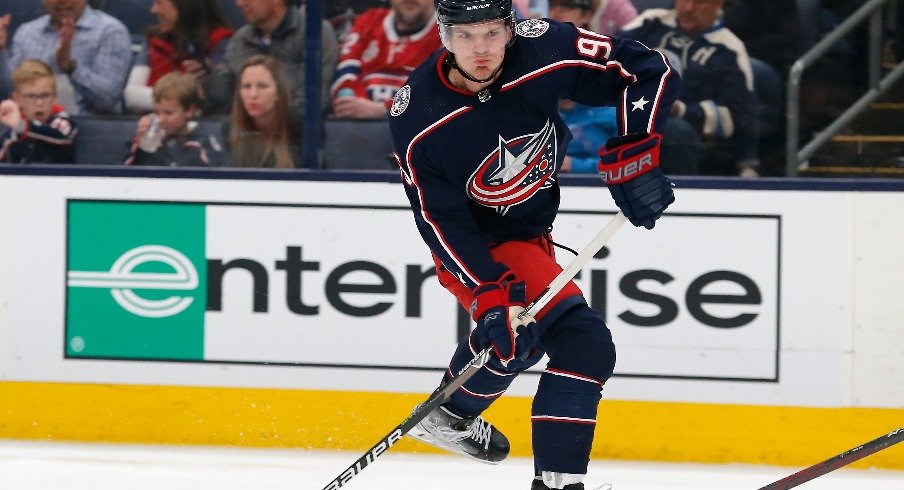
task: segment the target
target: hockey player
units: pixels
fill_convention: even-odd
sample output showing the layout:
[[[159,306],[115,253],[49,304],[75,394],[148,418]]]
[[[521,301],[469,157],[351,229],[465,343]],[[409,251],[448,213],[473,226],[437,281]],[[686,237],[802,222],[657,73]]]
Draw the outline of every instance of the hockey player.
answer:
[[[506,390],[516,375],[539,361],[545,352],[549,358],[532,405],[532,430],[535,476],[531,489],[583,490],[602,387],[613,372],[616,357],[611,335],[600,314],[591,309],[573,281],[534,317],[517,318],[527,302],[534,299],[561,270],[555,260],[549,231],[557,212],[560,190],[556,178],[571,135],[558,113],[559,100],[567,98],[586,105],[616,105],[620,132],[601,148],[599,170],[618,206],[635,226],[651,228],[674,198],[670,183],[658,167],[661,128],[681,84],[663,56],[636,42],[608,37],[551,20],[535,19],[514,23],[511,0],[436,0],[443,47],[416,70],[395,96],[389,117],[398,161],[419,232],[434,256],[439,280],[471,314],[477,325],[454,353],[443,382],[486,347],[491,345],[496,356],[447,401],[408,433],[411,437],[491,464],[507,457],[509,440],[479,415]]]
[[[375,8],[367,10],[358,16],[351,31],[345,38],[343,43],[335,81],[331,89],[333,109],[336,118],[381,119],[387,117],[392,98],[413,70],[441,46],[437,29],[433,0],[389,0],[390,8]]]

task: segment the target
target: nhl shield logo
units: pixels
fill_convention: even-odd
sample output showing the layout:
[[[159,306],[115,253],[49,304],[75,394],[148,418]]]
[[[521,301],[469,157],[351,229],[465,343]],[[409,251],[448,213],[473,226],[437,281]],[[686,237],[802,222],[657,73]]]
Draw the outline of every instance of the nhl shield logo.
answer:
[[[533,38],[541,36],[548,30],[549,26],[548,22],[538,19],[530,19],[517,23],[515,30],[516,34],[524,37]]]
[[[390,114],[393,116],[399,116],[407,109],[410,99],[410,95],[411,89],[410,85],[404,85],[394,96],[392,105],[390,109]]]

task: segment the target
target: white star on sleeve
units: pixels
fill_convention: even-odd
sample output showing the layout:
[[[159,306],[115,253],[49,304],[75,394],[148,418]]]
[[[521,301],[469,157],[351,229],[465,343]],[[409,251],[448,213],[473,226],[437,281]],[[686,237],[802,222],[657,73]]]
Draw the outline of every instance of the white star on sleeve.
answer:
[[[643,111],[645,110],[645,106],[649,101],[645,100],[645,96],[642,96],[639,100],[632,102],[633,108],[632,107],[632,112],[639,109],[639,110]]]

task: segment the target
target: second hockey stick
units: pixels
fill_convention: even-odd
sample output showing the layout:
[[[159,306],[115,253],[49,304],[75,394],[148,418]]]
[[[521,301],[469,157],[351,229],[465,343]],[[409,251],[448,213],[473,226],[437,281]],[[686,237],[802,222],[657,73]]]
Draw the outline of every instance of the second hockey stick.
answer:
[[[761,488],[758,490],[785,490],[790,489],[870,455],[899,443],[904,439],[904,427],[898,429],[855,448],[848,450],[829,459],[811,466],[791,475]]]
[[[430,413],[448,400],[452,394],[477,372],[489,359],[492,348],[488,347],[482,351],[457,374],[435,392],[411,414],[321,490],[335,490],[339,489],[388,450]],[[552,281],[538,298],[528,305],[522,315],[536,315],[564,286],[568,284],[596,252],[600,250],[628,219],[619,211],[604,227]]]

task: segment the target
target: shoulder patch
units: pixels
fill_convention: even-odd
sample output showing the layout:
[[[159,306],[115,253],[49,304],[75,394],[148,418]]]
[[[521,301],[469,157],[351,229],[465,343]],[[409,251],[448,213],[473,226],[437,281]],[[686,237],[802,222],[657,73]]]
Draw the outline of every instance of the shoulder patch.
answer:
[[[410,85],[406,85],[398,90],[393,99],[392,105],[390,109],[390,114],[393,116],[399,116],[407,109],[410,99],[410,95],[411,89]]]
[[[549,29],[549,23],[540,19],[527,19],[516,24],[515,33],[523,37],[534,38],[541,36]]]

